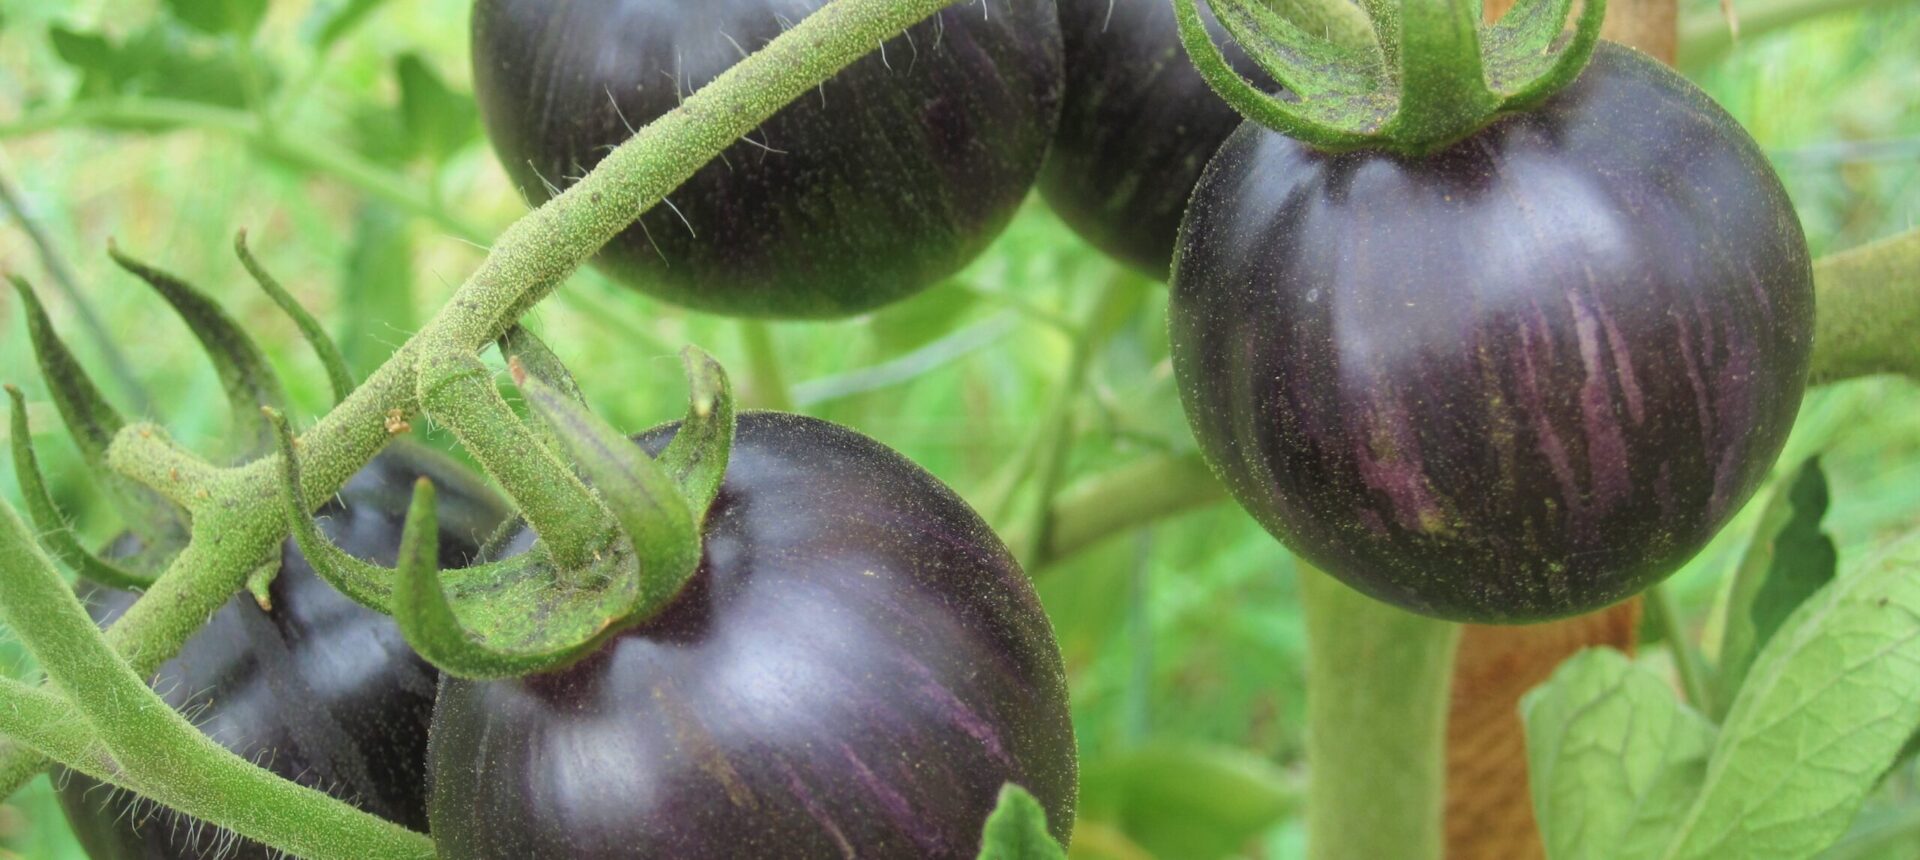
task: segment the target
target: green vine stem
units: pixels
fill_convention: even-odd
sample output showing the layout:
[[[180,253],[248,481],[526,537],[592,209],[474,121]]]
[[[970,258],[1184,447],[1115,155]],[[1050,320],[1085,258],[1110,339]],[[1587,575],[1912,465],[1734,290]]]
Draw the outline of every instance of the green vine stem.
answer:
[[[301,439],[300,463],[310,508],[330,497],[418,413],[420,369],[460,361],[499,336],[515,321],[509,314],[545,296],[599,247],[706,163],[788,103],[899,32],[958,0],[834,0],[687,98],[678,108],[648,125],[570,189],[519,220],[498,238],[485,261],[434,319]],[[107,640],[138,676],[150,673],[169,657],[233,594],[289,533],[286,518],[276,515],[281,471],[277,456],[217,472],[193,521],[194,537],[148,592],[107,632]],[[9,794],[46,765],[43,756],[11,742],[0,753],[0,795]],[[135,430],[117,433],[108,452],[109,462],[128,463],[141,458]],[[258,134],[250,118],[236,130]]]
[[[1365,597],[1300,560],[1296,564],[1309,641],[1306,681],[1308,727],[1307,750],[1310,785],[1307,818],[1308,860],[1439,860],[1444,849],[1445,740],[1453,661],[1461,630],[1459,625],[1418,616]]]
[[[1815,266],[1817,313],[1811,377],[1814,383],[1825,383],[1878,373],[1898,373],[1920,378],[1920,272],[1920,227],[1906,232],[1820,259]]]
[[[208,821],[303,857],[349,860],[434,857],[431,840],[334,798],[279,778],[215,743],[162,701],[110,647],[12,508],[0,508],[0,616],[25,644],[57,688],[66,692],[115,760],[139,785],[164,786],[166,795],[210,813]]]

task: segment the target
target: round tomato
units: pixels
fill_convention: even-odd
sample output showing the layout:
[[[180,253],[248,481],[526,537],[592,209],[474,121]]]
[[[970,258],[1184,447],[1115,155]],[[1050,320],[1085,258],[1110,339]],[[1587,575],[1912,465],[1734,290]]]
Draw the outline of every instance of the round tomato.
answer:
[[[1535,110],[1509,116],[1425,159],[1364,150],[1329,155],[1250,123],[1230,137],[1196,189],[1175,264],[1169,333],[1186,412],[1204,452],[1240,503],[1297,553],[1361,591],[1418,612],[1465,621],[1525,622],[1573,614],[1623,599],[1672,573],[1720,529],[1765,478],[1789,431],[1806,385],[1814,302],[1807,245],[1783,187],[1755,143],[1711,99],[1673,72],[1630,50],[1603,44],[1580,78]]]
[[[631,286],[691,308],[745,316],[836,317],[867,311],[927,287],[970,262],[1007,223],[1034,181],[1055,127],[1062,84],[1059,27],[1049,0],[978,0],[957,5],[906,31],[780,112],[705,168],[602,250],[598,265]],[[608,151],[787,27],[824,5],[825,0],[478,0],[472,17],[475,88],[489,135],[508,171],[530,200],[544,200],[594,167]]]
[[[1061,657],[1031,585],[1002,544],[966,504],[930,475],[882,445],[836,425],[790,414],[742,414],[724,483],[705,523],[703,564],[684,592],[658,616],[618,635],[593,655],[562,670],[504,681],[445,680],[433,718],[431,816],[436,842],[446,859],[513,858],[975,857],[983,825],[1004,783],[1020,783],[1042,801],[1055,836],[1065,841],[1075,818],[1076,758]],[[642,445],[657,452],[675,433],[673,425],[642,436]]]

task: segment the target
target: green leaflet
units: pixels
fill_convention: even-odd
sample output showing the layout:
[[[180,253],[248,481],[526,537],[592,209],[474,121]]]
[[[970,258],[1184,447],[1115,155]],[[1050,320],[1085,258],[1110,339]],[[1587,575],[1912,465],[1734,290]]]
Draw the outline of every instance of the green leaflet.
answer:
[[[997,806],[985,823],[979,860],[1064,860],[1066,854],[1052,838],[1047,828],[1046,813],[1034,797],[1018,785],[1008,783],[1002,787]]]
[[[1912,534],[1843,576],[1798,609],[1760,652],[1722,730],[1700,796],[1664,858],[1800,858],[1812,856],[1839,837],[1920,720],[1920,575],[1920,534]]]
[[[1802,464],[1788,480],[1781,483],[1766,508],[1755,539],[1743,557],[1730,594],[1726,628],[1721,642],[1717,700],[1723,711],[1733,701],[1756,656],[1796,608],[1834,578],[1837,556],[1833,541],[1821,531],[1821,521],[1828,507],[1827,481],[1816,457]]]
[[[1612,649],[1588,649],[1566,660],[1548,681],[1528,695],[1523,702],[1533,803],[1550,859],[1630,860],[1659,856],[1705,776],[1715,729],[1703,716],[1678,701],[1668,683]]]

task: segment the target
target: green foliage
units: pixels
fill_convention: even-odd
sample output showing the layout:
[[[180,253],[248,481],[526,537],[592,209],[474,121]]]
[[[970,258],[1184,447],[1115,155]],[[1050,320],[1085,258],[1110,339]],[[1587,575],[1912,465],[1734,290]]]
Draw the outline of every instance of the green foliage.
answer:
[[[1081,770],[1080,819],[1116,830],[1133,845],[1157,857],[1211,860],[1239,855],[1254,840],[1300,809],[1302,800],[1298,783],[1260,756],[1232,748],[1166,741],[1086,763]]]
[[[396,60],[395,71],[400,87],[400,111],[407,136],[416,155],[436,161],[445,160],[476,137],[479,129],[478,112],[471,95],[452,91],[421,55],[409,53]]]
[[[1530,785],[1548,856],[1557,860],[1656,857],[1669,840],[1704,776],[1716,728],[1697,712],[1675,700],[1671,687],[1658,675],[1612,650],[1594,648],[1569,659],[1523,702],[1530,767]]]
[[[1807,461],[1775,489],[1762,514],[1762,520],[1731,583],[1726,625],[1719,650],[1720,666],[1716,677],[1714,717],[1724,717],[1754,658],[1795,608],[1834,577],[1837,555],[1832,541],[1819,527],[1829,503],[1825,476],[1817,458]]]
[[[49,29],[49,39],[55,55],[82,75],[77,95],[83,98],[139,96],[174,99],[230,107],[245,107],[255,92],[271,88],[274,76],[248,53],[232,43],[213,40],[163,19],[155,22],[118,42],[102,31],[80,30],[56,24]]]
[[[1553,858],[1593,856],[1632,858],[1801,858],[1814,856],[1839,838],[1920,722],[1920,533],[1855,566],[1795,610],[1758,654],[1718,735],[1706,720],[1673,700],[1670,689],[1655,676],[1614,654],[1592,651],[1565,666],[1528,700],[1526,713],[1537,814]]]
[[[984,828],[979,860],[1064,860],[1065,853],[1048,831],[1045,811],[1034,797],[1022,787],[1009,783],[1002,788],[997,807],[988,819]]]

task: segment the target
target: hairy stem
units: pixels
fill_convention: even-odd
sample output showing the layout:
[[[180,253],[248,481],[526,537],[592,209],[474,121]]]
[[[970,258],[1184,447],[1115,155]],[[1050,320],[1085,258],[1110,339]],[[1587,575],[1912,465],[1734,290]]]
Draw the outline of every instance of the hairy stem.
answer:
[[[1879,373],[1898,373],[1920,378],[1920,306],[1920,229],[1915,229],[1853,249],[1821,258],[1815,266],[1817,312],[1811,378],[1817,384]]]
[[[1720,714],[1712,694],[1713,687],[1709,679],[1709,670],[1689,635],[1670,591],[1665,585],[1656,585],[1647,591],[1646,607],[1651,619],[1660,629],[1674,661],[1687,702],[1696,709],[1705,714]]]
[[[314,858],[432,858],[431,840],[320,792],[294,784],[252,764],[208,738],[147,688],[142,678],[113,651],[13,509],[0,504],[0,615],[97,733],[111,755],[140,785],[164,786],[168,795],[204,814],[213,823],[291,853]]]
[[[301,439],[301,469],[311,505],[331,496],[388,442],[392,430],[417,414],[422,357],[443,361],[468,355],[497,338],[514,320],[511,312],[531,307],[604,243],[724,149],[788,103],[904,29],[958,0],[834,0],[711,82],[613,152],[581,182],[516,222],[493,245],[486,260],[432,321]],[[108,632],[108,641],[138,676],[147,674],[171,656],[225,602],[289,532],[285,519],[276,515],[280,468],[277,457],[266,457],[220,474],[194,521],[194,539],[155,584]],[[10,794],[46,764],[43,757],[16,744],[0,750],[0,796]],[[257,123],[214,114],[202,118],[231,124],[238,133],[257,134]],[[31,120],[0,129],[0,136],[38,129]],[[206,115],[218,109],[191,109]]]
[[[1309,635],[1307,686],[1309,792],[1307,823],[1309,860],[1377,860],[1437,860],[1443,855],[1446,724],[1453,660],[1461,628],[1456,624],[1420,617],[1364,596],[1301,561],[1298,565],[1301,596]]]
[[[195,511],[209,502],[218,471],[215,467],[178,444],[162,427],[144,423],[130,426],[115,437],[107,452],[107,464],[121,475],[155,491],[168,500],[189,511]]]

